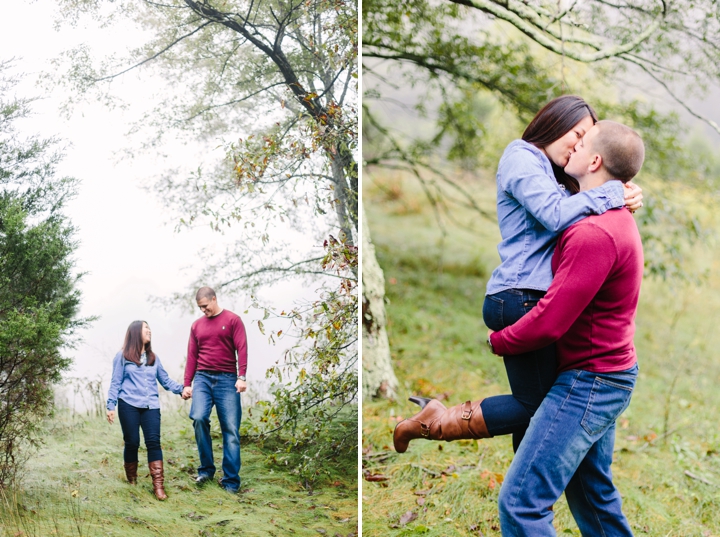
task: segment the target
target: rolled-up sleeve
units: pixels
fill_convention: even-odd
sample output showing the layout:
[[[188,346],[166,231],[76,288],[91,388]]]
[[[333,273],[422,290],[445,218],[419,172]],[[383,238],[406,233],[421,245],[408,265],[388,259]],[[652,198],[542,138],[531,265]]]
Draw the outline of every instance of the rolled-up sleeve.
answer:
[[[122,352],[118,352],[113,361],[113,367],[111,381],[106,406],[107,410],[114,411],[117,405],[118,393],[123,380],[124,370],[122,361],[123,359]]]
[[[609,181],[600,187],[570,196],[564,194],[553,177],[548,175],[547,171],[539,160],[531,154],[526,156],[521,153],[503,160],[503,169],[498,171],[503,180],[501,186],[506,193],[518,201],[540,224],[551,232],[558,233],[590,214],[602,214],[610,209],[622,207],[624,203],[623,184],[619,181]],[[526,148],[517,150],[530,153]]]
[[[156,375],[157,379],[163,388],[166,390],[176,394],[180,394],[183,389],[183,385],[169,377],[169,376],[163,367],[158,356],[156,354]]]

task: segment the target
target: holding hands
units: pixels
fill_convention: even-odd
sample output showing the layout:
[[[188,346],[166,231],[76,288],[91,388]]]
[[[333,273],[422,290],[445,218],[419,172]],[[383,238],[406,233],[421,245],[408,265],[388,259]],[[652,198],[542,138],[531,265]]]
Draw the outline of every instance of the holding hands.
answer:
[[[192,397],[192,387],[190,386],[185,386],[181,394],[182,399],[186,400]]]

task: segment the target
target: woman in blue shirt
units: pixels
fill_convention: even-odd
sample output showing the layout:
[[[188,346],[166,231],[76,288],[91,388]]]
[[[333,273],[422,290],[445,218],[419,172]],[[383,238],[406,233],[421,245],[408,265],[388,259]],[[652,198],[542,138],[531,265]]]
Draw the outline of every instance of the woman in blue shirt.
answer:
[[[552,281],[551,260],[556,240],[560,232],[586,216],[625,206],[633,212],[642,205],[641,189],[633,184],[626,194],[621,181],[611,181],[600,187],[580,193],[577,181],[563,172],[577,143],[598,119],[593,109],[579,96],[565,95],[552,100],[541,109],[525,130],[521,139],[510,143],[500,160],[497,173],[497,211],[502,240],[498,246],[501,262],[489,278],[482,316],[487,327],[496,331],[513,324],[533,308],[544,295]],[[397,452],[405,452],[410,440],[418,438],[445,440],[484,438],[513,433],[513,446],[516,451],[530,420],[554,382],[556,375],[555,349],[553,345],[530,353],[503,357],[512,393],[446,408],[440,401],[421,397],[409,398],[423,408],[420,413],[396,425],[394,443]]]
[[[138,450],[140,443],[140,427],[142,429],[146,447],[149,467],[155,495],[158,500],[165,500],[163,458],[160,439],[160,425],[161,419],[157,381],[165,389],[179,395],[182,391],[183,385],[171,379],[162,366],[158,357],[151,349],[151,330],[145,321],[133,321],[127,330],[122,350],[118,352],[113,361],[113,372],[107,400],[107,419],[110,424],[114,423],[116,405],[124,440],[124,467],[129,484],[137,484]]]

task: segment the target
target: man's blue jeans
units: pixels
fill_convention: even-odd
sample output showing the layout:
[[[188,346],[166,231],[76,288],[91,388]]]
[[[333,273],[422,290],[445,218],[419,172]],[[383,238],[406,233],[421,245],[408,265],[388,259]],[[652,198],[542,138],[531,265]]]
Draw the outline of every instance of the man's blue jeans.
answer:
[[[223,457],[222,468],[224,476],[219,484],[235,493],[240,487],[239,471],[241,466],[239,429],[242,415],[240,394],[236,390],[235,385],[237,378],[233,373],[213,373],[198,370],[194,376],[190,417],[194,423],[195,436],[200,459],[198,474],[212,478],[216,470],[214,463],[210,430],[210,416],[213,405],[215,406],[223,438]]]
[[[556,536],[553,526],[553,513],[550,509],[564,491],[571,511],[583,536],[622,537],[633,536],[628,523],[621,509],[621,498],[612,481],[611,468],[616,420],[629,405],[638,370],[636,365],[629,370],[613,373],[596,373],[580,370],[572,370],[561,373],[531,421],[522,443],[507,473],[499,495],[499,508],[502,536]]]

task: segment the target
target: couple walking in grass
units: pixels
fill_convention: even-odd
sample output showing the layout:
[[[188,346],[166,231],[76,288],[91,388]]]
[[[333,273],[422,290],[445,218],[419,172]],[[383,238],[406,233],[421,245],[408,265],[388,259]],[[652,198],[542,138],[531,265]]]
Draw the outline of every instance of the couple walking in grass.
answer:
[[[141,428],[147,450],[148,463],[155,495],[159,501],[166,499],[160,426],[161,418],[157,384],[185,399],[193,398],[189,416],[193,421],[200,463],[196,484],[201,485],[213,479],[215,472],[210,426],[211,409],[215,405],[223,439],[223,476],[218,484],[228,492],[237,493],[240,486],[239,474],[241,463],[239,430],[242,412],[240,394],[246,391],[247,347],[245,328],[239,316],[219,306],[215,292],[209,286],[197,290],[196,301],[204,316],[195,321],[191,327],[183,385],[170,378],[152,349],[150,328],[145,321],[134,321],[128,328],[122,350],[114,357],[112,377],[107,400],[107,419],[112,425],[117,411],[124,438],[124,466],[127,479],[131,484],[136,484]]]
[[[638,372],[634,343],[635,319],[643,270],[641,239],[631,213],[643,205],[639,187],[622,188],[637,174],[644,160],[644,143],[632,129],[611,121],[599,121],[591,107],[577,96],[563,96],[550,101],[534,118],[521,137],[506,148],[497,171],[497,208],[502,240],[498,247],[501,263],[489,279],[483,310],[491,352],[503,356],[512,395],[495,396],[446,408],[438,399],[411,397],[423,410],[395,426],[394,448],[402,454],[412,439],[452,440],[485,438],[512,433],[515,454],[497,500],[503,536],[553,537],[553,506],[563,492],[583,536],[632,536],[632,532],[621,508],[621,496],[612,482],[611,469],[616,420],[629,404]]]

